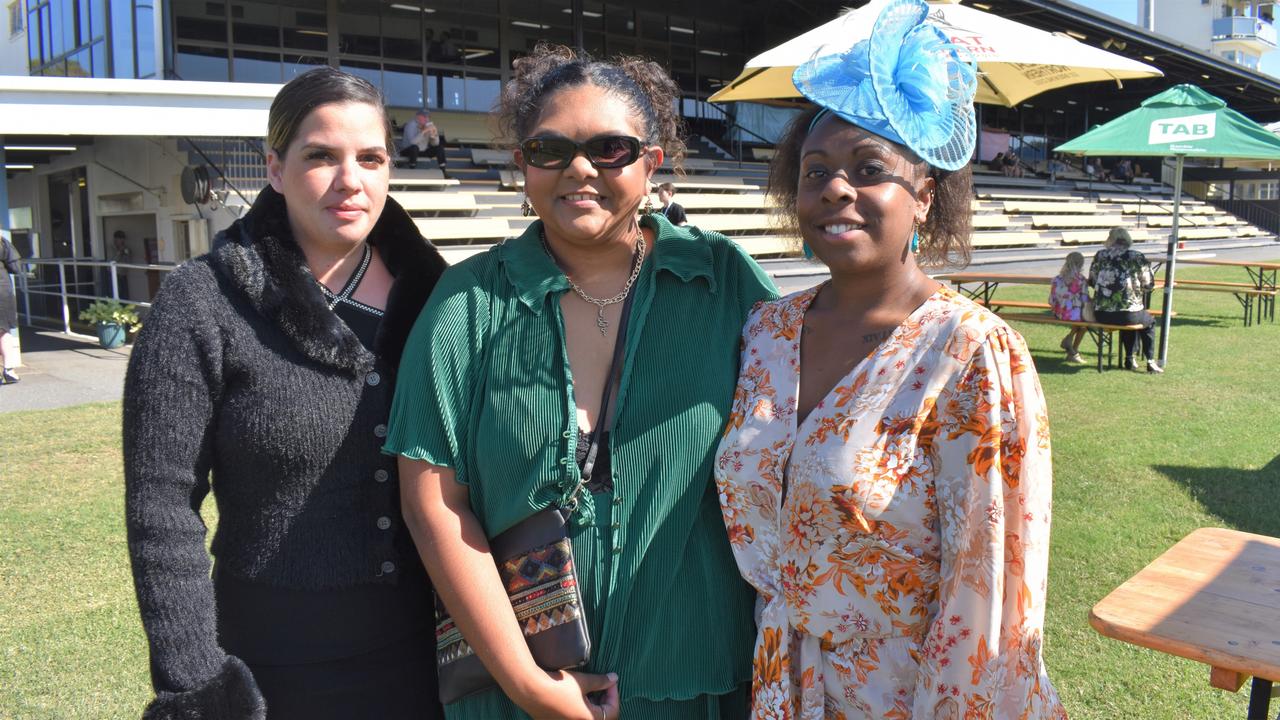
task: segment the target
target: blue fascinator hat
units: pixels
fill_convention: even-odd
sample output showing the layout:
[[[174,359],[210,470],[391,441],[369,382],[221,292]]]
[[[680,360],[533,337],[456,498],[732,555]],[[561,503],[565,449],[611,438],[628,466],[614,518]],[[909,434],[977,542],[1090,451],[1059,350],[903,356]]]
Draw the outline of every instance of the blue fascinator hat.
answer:
[[[976,126],[973,100],[976,90],[976,67],[966,50],[951,43],[947,35],[927,20],[929,6],[922,0],[889,0],[880,11],[870,37],[845,47],[824,46],[793,72],[793,84],[807,99],[846,121],[911,149],[931,166],[949,171],[958,170],[970,161],[976,142]],[[856,16],[847,15],[852,36]]]

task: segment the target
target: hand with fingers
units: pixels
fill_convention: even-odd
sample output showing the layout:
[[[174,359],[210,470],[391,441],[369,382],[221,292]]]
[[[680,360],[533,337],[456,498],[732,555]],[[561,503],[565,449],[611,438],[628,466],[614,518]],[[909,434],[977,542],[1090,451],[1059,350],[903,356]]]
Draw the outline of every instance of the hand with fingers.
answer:
[[[515,700],[534,720],[618,720],[620,713],[620,700],[616,674],[610,673],[606,675],[580,673],[571,671],[549,671],[522,697]]]

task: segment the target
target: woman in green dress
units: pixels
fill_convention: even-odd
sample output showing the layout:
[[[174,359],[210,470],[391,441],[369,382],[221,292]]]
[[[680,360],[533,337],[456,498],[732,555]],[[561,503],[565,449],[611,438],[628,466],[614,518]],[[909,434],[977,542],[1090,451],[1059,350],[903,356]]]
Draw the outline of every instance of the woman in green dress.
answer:
[[[647,202],[650,177],[666,157],[680,161],[678,88],[658,64],[632,59],[601,63],[562,47],[544,46],[517,62],[502,95],[499,121],[519,145],[513,157],[526,176],[526,205],[540,217],[520,236],[447,270],[420,318],[405,350],[385,450],[401,456],[403,512],[439,594],[468,643],[499,685],[446,706],[447,717],[483,720],[514,718],[743,718],[754,634],[751,593],[735,571],[711,476],[714,449],[731,405],[738,364],[738,331],[753,305],[776,296],[774,285],[740,248],[719,234],[673,226],[658,213],[636,215]],[[577,671],[546,671],[534,663],[495,566],[488,540],[546,507],[564,503],[582,485],[569,531],[591,645],[590,660]],[[587,478],[580,463],[598,425],[598,452]],[[612,363],[621,327],[620,362]]]

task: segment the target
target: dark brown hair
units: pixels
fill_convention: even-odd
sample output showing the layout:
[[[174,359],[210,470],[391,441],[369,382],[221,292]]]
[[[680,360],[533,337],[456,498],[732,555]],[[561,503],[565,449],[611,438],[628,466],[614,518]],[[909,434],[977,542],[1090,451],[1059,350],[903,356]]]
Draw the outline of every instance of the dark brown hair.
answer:
[[[381,92],[369,82],[357,76],[323,65],[308,71],[296,77],[281,88],[270,106],[268,121],[267,146],[282,158],[307,116],[319,106],[337,103],[365,103],[376,107],[384,125],[388,153],[393,149],[392,128]]]
[[[971,169],[967,166],[957,171],[945,171],[929,166],[927,175],[935,180],[933,202],[925,223],[919,226],[920,243],[917,258],[921,265],[966,265],[971,255],[972,207],[973,190]],[[768,193],[775,200],[777,225],[787,232],[800,237],[796,208],[801,150],[819,108],[814,107],[794,117],[776,148],[769,175]],[[915,162],[921,162],[909,149],[899,146],[900,150]]]
[[[529,55],[516,59],[512,66],[512,78],[504,86],[495,111],[500,132],[515,144],[525,139],[541,117],[546,100],[559,90],[589,85],[604,89],[626,103],[647,143],[660,145],[673,167],[680,169],[686,152],[683,140],[683,122],[677,111],[680,89],[662,66],[653,61],[637,57],[619,56],[608,62],[596,60],[586,53],[558,45],[541,43]]]

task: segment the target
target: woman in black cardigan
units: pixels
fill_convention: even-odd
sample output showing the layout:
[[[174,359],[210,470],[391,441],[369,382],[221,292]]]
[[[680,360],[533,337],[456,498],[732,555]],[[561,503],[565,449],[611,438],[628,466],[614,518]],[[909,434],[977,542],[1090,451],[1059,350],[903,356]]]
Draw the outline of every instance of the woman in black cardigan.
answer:
[[[405,338],[445,264],[400,206],[387,197],[390,161],[389,125],[378,90],[361,79],[326,67],[299,76],[282,89],[269,110],[269,183],[248,213],[218,237],[211,252],[173,271],[157,297],[132,354],[125,387],[124,440],[128,541],[142,620],[148,637],[155,696],[144,717],[214,720],[249,718],[438,718],[430,585],[401,522],[395,460],[380,454],[397,365]],[[211,576],[200,506],[212,488],[218,509]]]

